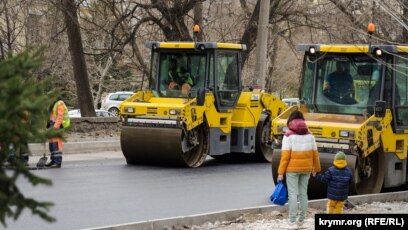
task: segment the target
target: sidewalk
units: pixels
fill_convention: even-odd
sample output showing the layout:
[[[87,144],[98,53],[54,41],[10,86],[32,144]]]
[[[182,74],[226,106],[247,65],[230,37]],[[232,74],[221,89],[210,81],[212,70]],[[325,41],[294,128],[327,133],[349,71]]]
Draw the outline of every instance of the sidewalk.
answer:
[[[120,151],[105,151],[101,152],[95,152],[81,153],[77,153],[65,154],[65,152],[63,152],[63,162],[83,161],[94,160],[118,159],[124,158],[123,153]],[[29,163],[35,165],[39,160],[42,156],[43,155],[32,155],[34,156],[30,156]],[[47,153],[48,160],[49,162],[50,157],[50,153]]]
[[[72,138],[68,139],[63,142],[63,155],[70,154],[75,154],[75,155],[79,154],[107,152],[120,152],[121,150],[120,141],[118,137],[102,137],[98,138]],[[49,154],[48,142],[44,144],[36,143],[30,143],[29,146],[31,153],[31,157],[29,157],[34,159],[35,156],[41,157],[44,153]]]

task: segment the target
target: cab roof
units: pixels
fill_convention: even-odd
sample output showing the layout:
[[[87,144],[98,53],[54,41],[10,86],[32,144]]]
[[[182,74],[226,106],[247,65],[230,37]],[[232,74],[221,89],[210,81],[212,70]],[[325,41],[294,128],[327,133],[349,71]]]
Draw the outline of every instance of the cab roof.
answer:
[[[390,53],[408,53],[408,46],[392,45],[371,45],[371,46],[367,44],[300,44],[297,46],[297,50],[306,52],[310,51],[310,48],[314,48],[316,52],[339,53],[367,53],[371,52],[375,49],[380,49]]]
[[[145,45],[147,48],[154,49],[198,49],[202,48],[207,49],[224,49],[241,50],[245,50],[247,49],[245,44],[228,43],[208,42],[161,42],[154,41],[150,42],[146,42]]]

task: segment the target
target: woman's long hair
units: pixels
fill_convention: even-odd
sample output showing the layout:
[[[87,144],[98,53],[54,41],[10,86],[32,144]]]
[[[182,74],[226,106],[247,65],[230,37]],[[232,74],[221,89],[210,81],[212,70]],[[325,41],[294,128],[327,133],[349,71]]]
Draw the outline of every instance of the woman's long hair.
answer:
[[[290,114],[288,119],[287,122],[287,126],[289,126],[289,124],[292,120],[296,119],[300,119],[304,120],[304,118],[303,113],[298,110],[293,111],[291,114]]]

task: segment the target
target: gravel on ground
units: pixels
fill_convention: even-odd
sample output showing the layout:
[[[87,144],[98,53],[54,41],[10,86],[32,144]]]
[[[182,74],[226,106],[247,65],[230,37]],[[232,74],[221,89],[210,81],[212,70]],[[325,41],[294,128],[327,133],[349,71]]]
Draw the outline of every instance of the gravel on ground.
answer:
[[[232,221],[225,221],[221,222],[217,221],[214,223],[206,223],[200,226],[193,226],[184,228],[184,229],[199,230],[247,230],[286,229],[285,224],[288,218],[288,213],[284,212],[272,211],[272,212],[260,214],[245,214]],[[399,213],[408,214],[408,202],[372,202],[374,203],[357,205],[351,209],[344,209],[345,214],[371,213],[375,214],[394,213]],[[315,229],[314,222],[315,222],[314,215],[320,213],[325,213],[325,210],[320,210],[309,208],[308,212],[308,216],[303,225],[299,229]]]

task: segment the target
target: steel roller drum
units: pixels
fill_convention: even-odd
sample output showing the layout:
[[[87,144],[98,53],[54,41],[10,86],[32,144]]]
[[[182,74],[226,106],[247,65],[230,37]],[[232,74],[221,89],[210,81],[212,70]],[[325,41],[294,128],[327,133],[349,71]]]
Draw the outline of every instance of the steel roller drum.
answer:
[[[178,166],[187,165],[183,158],[183,153],[181,147],[181,140],[182,130],[180,129],[161,128],[151,127],[139,127],[123,126],[121,132],[120,140],[122,151],[126,159],[128,164],[140,164],[171,165]]]
[[[309,181],[308,188],[308,195],[310,199],[325,198],[327,197],[327,184],[317,181],[317,179],[311,176]],[[329,167],[333,166],[333,162],[335,154],[333,153],[329,153],[319,152],[319,156],[321,165],[321,173],[325,172]],[[272,163],[272,176],[276,185],[276,180],[278,176],[277,170],[279,166],[281,154],[281,149],[276,149],[273,154]],[[354,174],[354,170],[356,163],[356,157],[351,155],[347,155],[347,164],[350,169]],[[350,195],[355,194],[355,188],[353,185],[354,181],[350,185]],[[286,186],[286,178],[284,175],[284,182]]]

